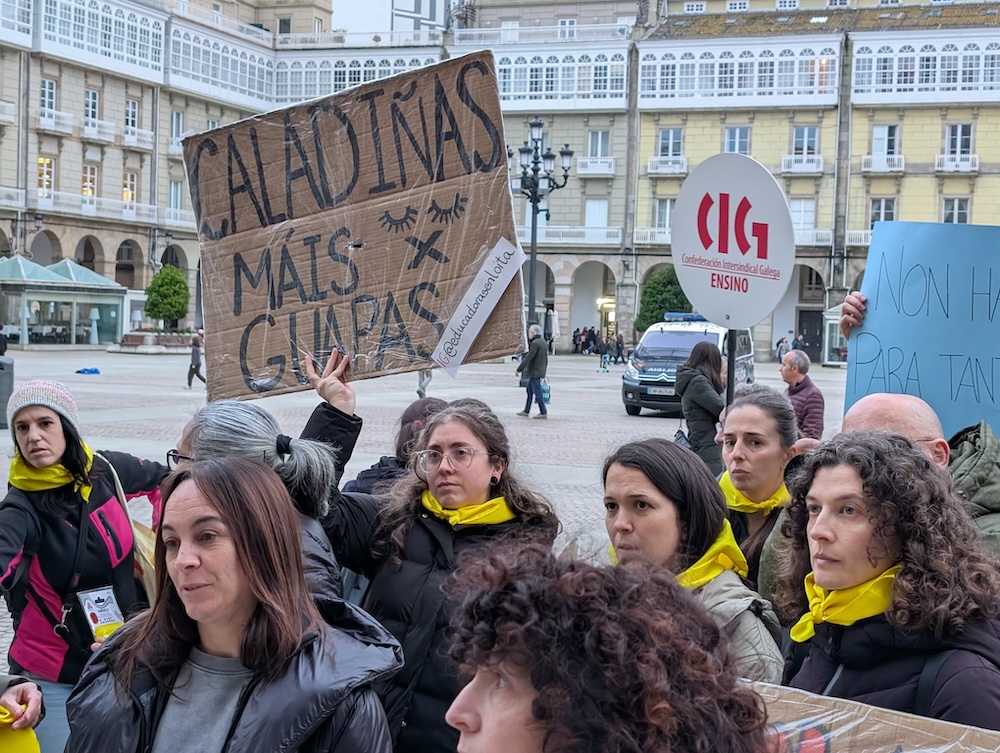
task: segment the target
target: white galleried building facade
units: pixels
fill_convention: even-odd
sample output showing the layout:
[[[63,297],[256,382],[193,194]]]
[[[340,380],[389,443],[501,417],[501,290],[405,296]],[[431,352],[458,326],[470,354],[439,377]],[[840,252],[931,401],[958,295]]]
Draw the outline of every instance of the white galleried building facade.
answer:
[[[600,326],[630,337],[641,288],[653,271],[669,263],[672,204],[685,176],[708,156],[728,150],[749,154],[773,171],[784,190],[795,222],[798,264],[792,284],[773,315],[754,329],[759,351],[768,353],[777,337],[802,330],[813,344],[823,341],[823,313],[860,281],[873,221],[894,219],[1000,225],[1000,3],[901,4],[898,0],[664,0],[654,7],[643,2],[465,2],[381,0],[362,10],[287,0],[166,0],[165,5],[129,0],[0,0],[0,256],[24,256],[44,268],[69,259],[110,283],[99,302],[87,292],[14,295],[0,274],[0,301],[7,333],[25,312],[32,323],[30,342],[111,342],[143,319],[143,290],[160,264],[180,267],[198,291],[199,251],[179,141],[183,135],[483,48],[496,54],[507,142],[517,152],[535,115],[544,121],[544,143],[556,152],[566,143],[575,153],[568,186],[550,196],[539,220],[536,298],[556,314],[562,350],[574,328]],[[514,190],[519,236],[526,247],[530,236],[530,205]],[[812,351],[813,359],[836,360],[839,342]],[[186,325],[200,323],[200,298],[196,291]]]

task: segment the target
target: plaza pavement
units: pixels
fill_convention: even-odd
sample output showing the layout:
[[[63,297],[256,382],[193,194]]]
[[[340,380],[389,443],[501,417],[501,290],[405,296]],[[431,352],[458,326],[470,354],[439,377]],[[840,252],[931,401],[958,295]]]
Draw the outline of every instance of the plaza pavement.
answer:
[[[488,403],[505,423],[512,448],[514,470],[552,502],[564,526],[559,544],[585,557],[603,557],[607,546],[600,483],[601,463],[608,452],[625,442],[652,436],[673,437],[680,419],[644,410],[638,418],[625,415],[620,393],[622,366],[612,366],[610,373],[599,373],[597,356],[567,355],[550,357],[548,377],[553,389],[549,420],[542,421],[515,416],[523,407],[526,392],[519,386],[513,362],[464,365],[456,379],[436,371],[427,394],[447,400],[472,396]],[[34,378],[56,379],[67,384],[77,398],[82,438],[95,450],[118,450],[165,463],[165,452],[175,447],[184,425],[205,399],[205,389],[197,379],[193,390],[184,390],[188,360],[186,355],[142,356],[89,351],[7,351],[15,360],[15,385]],[[417,374],[411,373],[355,382],[358,415],[364,419],[364,428],[344,478],[351,478],[391,451],[399,415],[416,396]],[[262,399],[260,404],[273,414],[288,435],[297,436],[317,402],[315,393],[308,391]],[[813,367],[811,375],[826,396],[826,437],[840,430],[846,372],[842,369]],[[0,476],[5,483],[13,446],[10,431],[0,431]],[[783,389],[776,363],[757,363],[757,381]],[[4,670],[11,629],[7,612],[0,607],[0,671]],[[85,367],[98,367],[100,375],[82,375],[74,372]],[[141,517],[150,507],[140,503],[135,510]]]

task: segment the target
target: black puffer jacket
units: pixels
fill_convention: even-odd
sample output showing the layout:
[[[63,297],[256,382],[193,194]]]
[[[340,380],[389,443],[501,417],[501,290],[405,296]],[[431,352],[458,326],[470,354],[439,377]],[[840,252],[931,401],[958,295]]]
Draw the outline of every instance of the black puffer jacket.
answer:
[[[331,511],[323,523],[341,563],[372,580],[362,606],[400,639],[405,659],[404,668],[380,692],[396,744],[394,753],[455,753],[459,733],[445,723],[445,713],[461,688],[455,670],[447,656],[447,631],[451,620],[442,587],[452,572],[461,553],[508,535],[536,535],[551,543],[557,531],[541,527],[526,531],[524,523],[517,520],[497,525],[474,525],[456,529],[423,511],[407,534],[401,565],[371,553],[378,530],[378,514],[384,503],[384,497],[346,493],[331,501]],[[361,427],[361,419],[327,406],[314,412],[309,428],[341,448],[340,462],[346,463]]]
[[[725,402],[721,394],[715,391],[708,379],[696,369],[686,366],[680,366],[677,371],[675,389],[681,400],[682,412],[688,428],[688,436],[693,449],[706,463],[714,475],[719,475],[725,470],[721,454],[721,446],[715,443],[716,425]]]
[[[342,492],[359,492],[369,494],[386,491],[388,487],[399,478],[408,472],[407,468],[401,464],[396,456],[382,456],[379,461],[368,469],[360,472],[355,480],[346,482],[342,486]]]
[[[807,657],[799,670],[784,683],[793,687],[903,712],[915,713],[918,682],[927,660],[937,652],[954,649],[937,672],[927,715],[933,718],[991,729],[1000,729],[1000,619],[971,621],[962,633],[948,644],[927,633],[908,635],[893,627],[880,615],[845,628],[825,623],[816,626],[816,634],[809,643]],[[840,675],[830,684],[841,667]]]
[[[321,641],[314,638],[304,642],[282,679],[266,684],[254,678],[242,697],[223,753],[257,751],[272,753],[391,753],[392,747],[384,713],[372,686],[396,672],[403,662],[398,644],[386,630],[362,611],[339,599],[324,599],[317,603],[327,624]],[[118,701],[109,665],[126,627],[110,638],[88,665],[66,705],[71,733],[65,753],[149,753],[169,694],[145,670],[134,677],[127,702]]]

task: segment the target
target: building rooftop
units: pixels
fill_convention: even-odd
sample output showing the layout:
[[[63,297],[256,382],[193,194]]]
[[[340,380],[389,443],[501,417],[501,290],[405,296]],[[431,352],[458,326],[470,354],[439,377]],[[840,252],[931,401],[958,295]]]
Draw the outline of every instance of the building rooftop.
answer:
[[[756,37],[906,30],[968,29],[1000,26],[1000,7],[994,2],[937,6],[925,5],[852,9],[834,9],[677,15],[669,17],[647,33],[645,39],[651,41],[730,37]]]

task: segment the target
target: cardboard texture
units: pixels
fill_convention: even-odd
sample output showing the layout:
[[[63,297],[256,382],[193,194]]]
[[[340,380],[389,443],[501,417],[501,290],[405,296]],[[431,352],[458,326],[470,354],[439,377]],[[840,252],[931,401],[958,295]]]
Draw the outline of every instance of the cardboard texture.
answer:
[[[766,684],[754,684],[755,688],[765,701],[770,724],[774,725],[775,731],[771,738],[773,753],[981,753],[1000,751],[1000,733],[874,707],[851,701],[817,695],[789,688]]]
[[[256,117],[184,139],[183,146],[200,240],[209,399],[258,397],[307,389],[303,359],[311,354],[322,365],[334,346],[352,356],[351,379],[432,368],[431,354],[441,339],[462,337],[446,329],[476,274],[491,261],[491,251],[501,238],[517,243],[493,54],[483,51]],[[489,293],[494,310],[472,345],[466,363],[521,352],[526,349],[521,274],[512,285]]]

